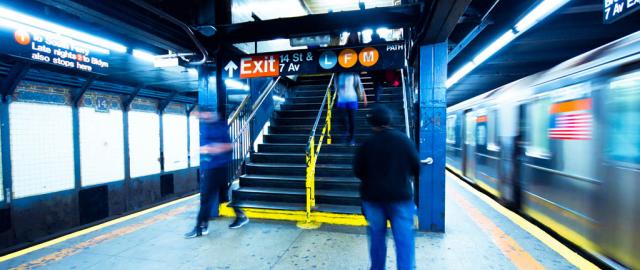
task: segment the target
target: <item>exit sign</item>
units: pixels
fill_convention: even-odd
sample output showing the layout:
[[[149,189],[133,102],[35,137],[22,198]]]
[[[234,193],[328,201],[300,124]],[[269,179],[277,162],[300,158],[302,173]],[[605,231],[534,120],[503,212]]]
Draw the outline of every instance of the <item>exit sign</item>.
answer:
[[[613,23],[619,19],[639,10],[640,10],[640,0],[604,0],[603,13],[604,19],[603,17],[604,23]]]

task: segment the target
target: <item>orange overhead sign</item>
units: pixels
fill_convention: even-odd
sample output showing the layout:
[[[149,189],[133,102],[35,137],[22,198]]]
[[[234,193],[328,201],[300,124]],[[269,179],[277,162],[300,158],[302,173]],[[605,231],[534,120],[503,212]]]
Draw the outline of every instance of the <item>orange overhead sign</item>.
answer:
[[[277,76],[279,75],[279,54],[275,54],[271,55],[256,56],[241,58],[240,63],[240,78],[270,77]]]

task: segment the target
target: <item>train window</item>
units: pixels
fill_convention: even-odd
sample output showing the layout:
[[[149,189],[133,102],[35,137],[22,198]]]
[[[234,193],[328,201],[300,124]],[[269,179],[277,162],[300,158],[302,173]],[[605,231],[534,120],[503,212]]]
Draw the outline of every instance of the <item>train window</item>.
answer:
[[[492,111],[488,113],[487,130],[487,150],[496,151],[500,150],[497,144],[497,115],[496,111]]]
[[[487,142],[487,117],[488,116],[485,115],[477,117],[476,121],[476,125],[477,145],[479,145],[486,146]]]
[[[548,129],[549,127],[549,113],[551,102],[549,98],[544,98],[535,101],[528,106],[528,117],[527,140],[528,144],[526,148],[526,155],[542,158],[548,158],[550,154],[549,147]]]
[[[456,140],[455,132],[456,120],[456,115],[452,115],[447,117],[447,128],[446,133],[447,131],[446,140],[449,145],[450,144],[455,144]]]
[[[640,122],[637,120],[640,119],[640,71],[613,79],[610,84],[606,99],[606,131],[607,137],[605,149],[606,156],[612,160],[640,164]]]
[[[475,145],[475,138],[474,134],[475,128],[476,118],[473,114],[469,113],[466,115],[465,132],[465,144],[470,145]]]

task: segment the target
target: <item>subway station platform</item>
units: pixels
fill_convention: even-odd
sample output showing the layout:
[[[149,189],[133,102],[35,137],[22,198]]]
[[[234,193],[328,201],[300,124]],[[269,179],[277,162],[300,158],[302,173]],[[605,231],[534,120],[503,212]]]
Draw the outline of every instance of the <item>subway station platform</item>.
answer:
[[[86,229],[0,258],[0,269],[255,269],[368,269],[368,259],[366,229],[361,226],[342,226],[326,224],[315,230],[300,230],[294,222],[253,219],[248,225],[236,230],[227,229],[231,218],[219,218],[211,222],[209,236],[193,239],[185,239],[181,236],[192,227],[197,211],[198,195],[188,197]],[[416,264],[419,269],[595,269],[595,266],[516,214],[504,208],[453,175],[447,172],[446,197],[446,233],[416,233]],[[395,258],[392,239],[389,239],[387,269],[395,269]]]

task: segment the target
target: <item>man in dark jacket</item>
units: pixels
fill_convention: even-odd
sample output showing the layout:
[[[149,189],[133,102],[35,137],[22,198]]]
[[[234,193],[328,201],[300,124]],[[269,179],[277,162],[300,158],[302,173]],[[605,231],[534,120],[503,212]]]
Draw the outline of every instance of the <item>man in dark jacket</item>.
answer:
[[[228,191],[229,187],[228,171],[230,162],[232,158],[233,148],[229,132],[229,127],[224,119],[220,118],[217,112],[211,108],[201,107],[199,111],[200,126],[200,207],[197,218],[196,224],[193,230],[185,234],[185,238],[193,238],[207,235],[209,233],[208,226],[209,220],[213,212],[217,212],[220,203],[229,201]],[[249,222],[249,220],[243,211],[238,207],[233,207],[237,219],[228,227],[233,229],[241,227]]]
[[[390,128],[391,114],[387,108],[378,105],[370,114],[368,119],[373,128],[375,133],[362,144],[357,151],[354,160],[354,173],[361,181],[360,193],[362,200],[363,213],[368,223],[369,249],[371,264],[371,269],[385,269],[387,219],[390,223],[396,247],[397,261],[397,270],[414,269],[415,263],[415,251],[413,222],[415,211],[413,196],[412,178],[419,175],[419,161],[418,154],[414,145],[406,135]]]

